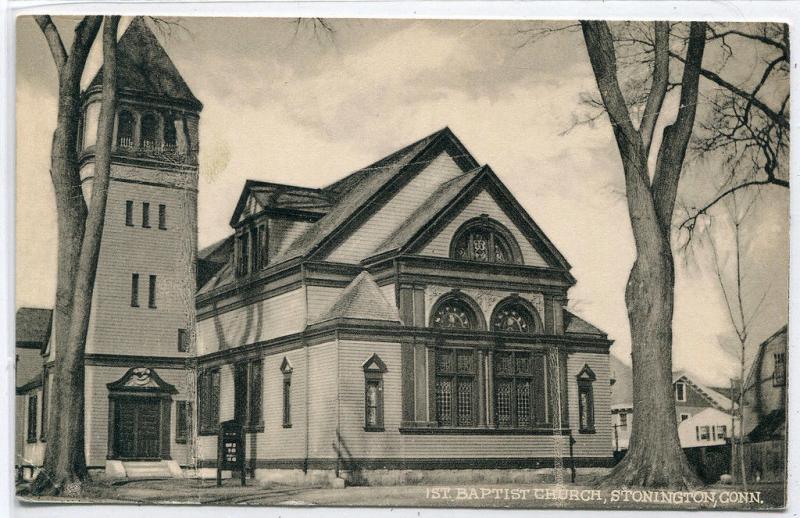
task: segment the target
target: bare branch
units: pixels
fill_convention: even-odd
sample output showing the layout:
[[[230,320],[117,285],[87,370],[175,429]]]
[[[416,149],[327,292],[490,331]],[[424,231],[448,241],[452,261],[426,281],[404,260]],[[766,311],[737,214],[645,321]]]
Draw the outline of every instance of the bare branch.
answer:
[[[44,35],[49,47],[59,75],[61,75],[63,69],[67,61],[68,56],[57,28],[54,24],[50,16],[46,15],[34,16],[36,22],[39,26]]]
[[[667,90],[669,77],[669,56],[668,52],[669,42],[669,22],[655,22],[655,53],[652,82],[640,126],[640,132],[645,156],[649,155],[650,147],[652,143],[653,134]]]

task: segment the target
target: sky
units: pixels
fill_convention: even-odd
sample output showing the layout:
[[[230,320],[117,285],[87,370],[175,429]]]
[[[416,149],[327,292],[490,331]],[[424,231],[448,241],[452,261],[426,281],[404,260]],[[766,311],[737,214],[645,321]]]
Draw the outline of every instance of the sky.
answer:
[[[573,121],[585,111],[580,100],[597,89],[580,32],[561,32],[527,45],[520,30],[536,25],[521,21],[332,20],[333,34],[314,32],[310,21],[258,18],[185,18],[169,30],[156,33],[194,94],[204,103],[200,127],[199,239],[201,248],[228,235],[230,217],[246,178],[320,188],[440,128],[448,125],[480,163],[488,163],[567,259],[578,282],[569,292],[569,307],[613,338],[612,353],[630,364],[630,338],[623,292],[635,254],[625,198],[621,163],[607,118],[573,128]],[[17,23],[16,306],[52,307],[55,295],[56,247],[55,200],[48,172],[50,141],[56,118],[57,77],[45,40],[32,19],[20,16]],[[730,343],[733,332],[708,247],[697,245],[690,254],[676,253],[676,275],[673,360],[675,368],[687,369],[707,384],[726,385],[737,363],[719,344]],[[754,308],[763,297],[750,337],[755,345],[788,321],[788,190],[764,188],[743,230],[747,243],[744,263],[746,299]],[[720,167],[713,161],[692,161],[686,168],[679,195],[694,198],[708,188],[708,178]],[[82,82],[86,86],[101,63],[99,45],[95,45]],[[55,20],[68,45],[77,18],[64,16]],[[730,238],[719,238],[722,256],[729,250]],[[123,19],[120,34],[130,20]]]

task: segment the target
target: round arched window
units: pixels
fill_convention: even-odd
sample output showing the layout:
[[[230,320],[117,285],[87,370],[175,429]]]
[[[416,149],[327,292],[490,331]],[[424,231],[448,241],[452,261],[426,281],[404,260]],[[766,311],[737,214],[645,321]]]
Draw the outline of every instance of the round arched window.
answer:
[[[117,145],[120,147],[132,147],[134,144],[133,140],[134,136],[134,132],[135,120],[133,115],[128,111],[123,110],[119,112],[118,118],[117,137]]]
[[[153,113],[147,113],[142,117],[141,124],[141,146],[145,148],[154,148],[159,147],[159,127],[158,129],[159,123],[158,119]]]
[[[509,303],[501,306],[495,311],[492,320],[492,330],[501,332],[520,333],[533,333],[538,332],[539,326],[538,318],[524,305],[520,303]]]
[[[449,298],[439,303],[432,317],[431,324],[432,327],[446,329],[472,329],[476,328],[476,315],[468,303],[458,298]]]
[[[482,217],[467,223],[457,232],[451,247],[451,257],[455,259],[474,261],[498,263],[512,263],[519,262],[516,244],[511,236],[500,224],[485,217]]]

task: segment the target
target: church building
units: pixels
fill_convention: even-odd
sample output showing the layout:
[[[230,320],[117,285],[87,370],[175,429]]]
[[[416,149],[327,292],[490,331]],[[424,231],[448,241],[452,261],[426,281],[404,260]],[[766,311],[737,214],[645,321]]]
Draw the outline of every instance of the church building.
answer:
[[[609,466],[612,459],[608,335],[567,310],[569,288],[576,283],[566,260],[489,166],[479,164],[451,130],[444,128],[326,186],[304,187],[269,182],[269,171],[254,171],[230,214],[230,236],[197,252],[198,122],[202,107],[143,20],[137,17],[120,40],[120,100],[111,183],[86,356],[86,464],[116,476],[215,474],[220,423],[235,420],[244,427],[246,473],[259,480],[376,482],[413,480],[413,473],[442,473],[452,470],[518,470],[535,468]],[[102,69],[85,93],[81,164],[88,196]],[[49,372],[57,346],[50,337],[39,399],[46,407]],[[313,184],[313,171],[301,175]]]

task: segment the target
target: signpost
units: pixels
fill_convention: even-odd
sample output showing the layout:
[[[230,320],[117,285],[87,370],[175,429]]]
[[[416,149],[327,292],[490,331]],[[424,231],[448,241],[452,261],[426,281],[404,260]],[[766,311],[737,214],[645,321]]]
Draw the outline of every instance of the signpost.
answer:
[[[241,485],[246,486],[245,457],[245,440],[242,425],[235,420],[229,420],[220,424],[220,429],[218,439],[217,485],[222,486],[222,470],[239,471],[241,478]]]

